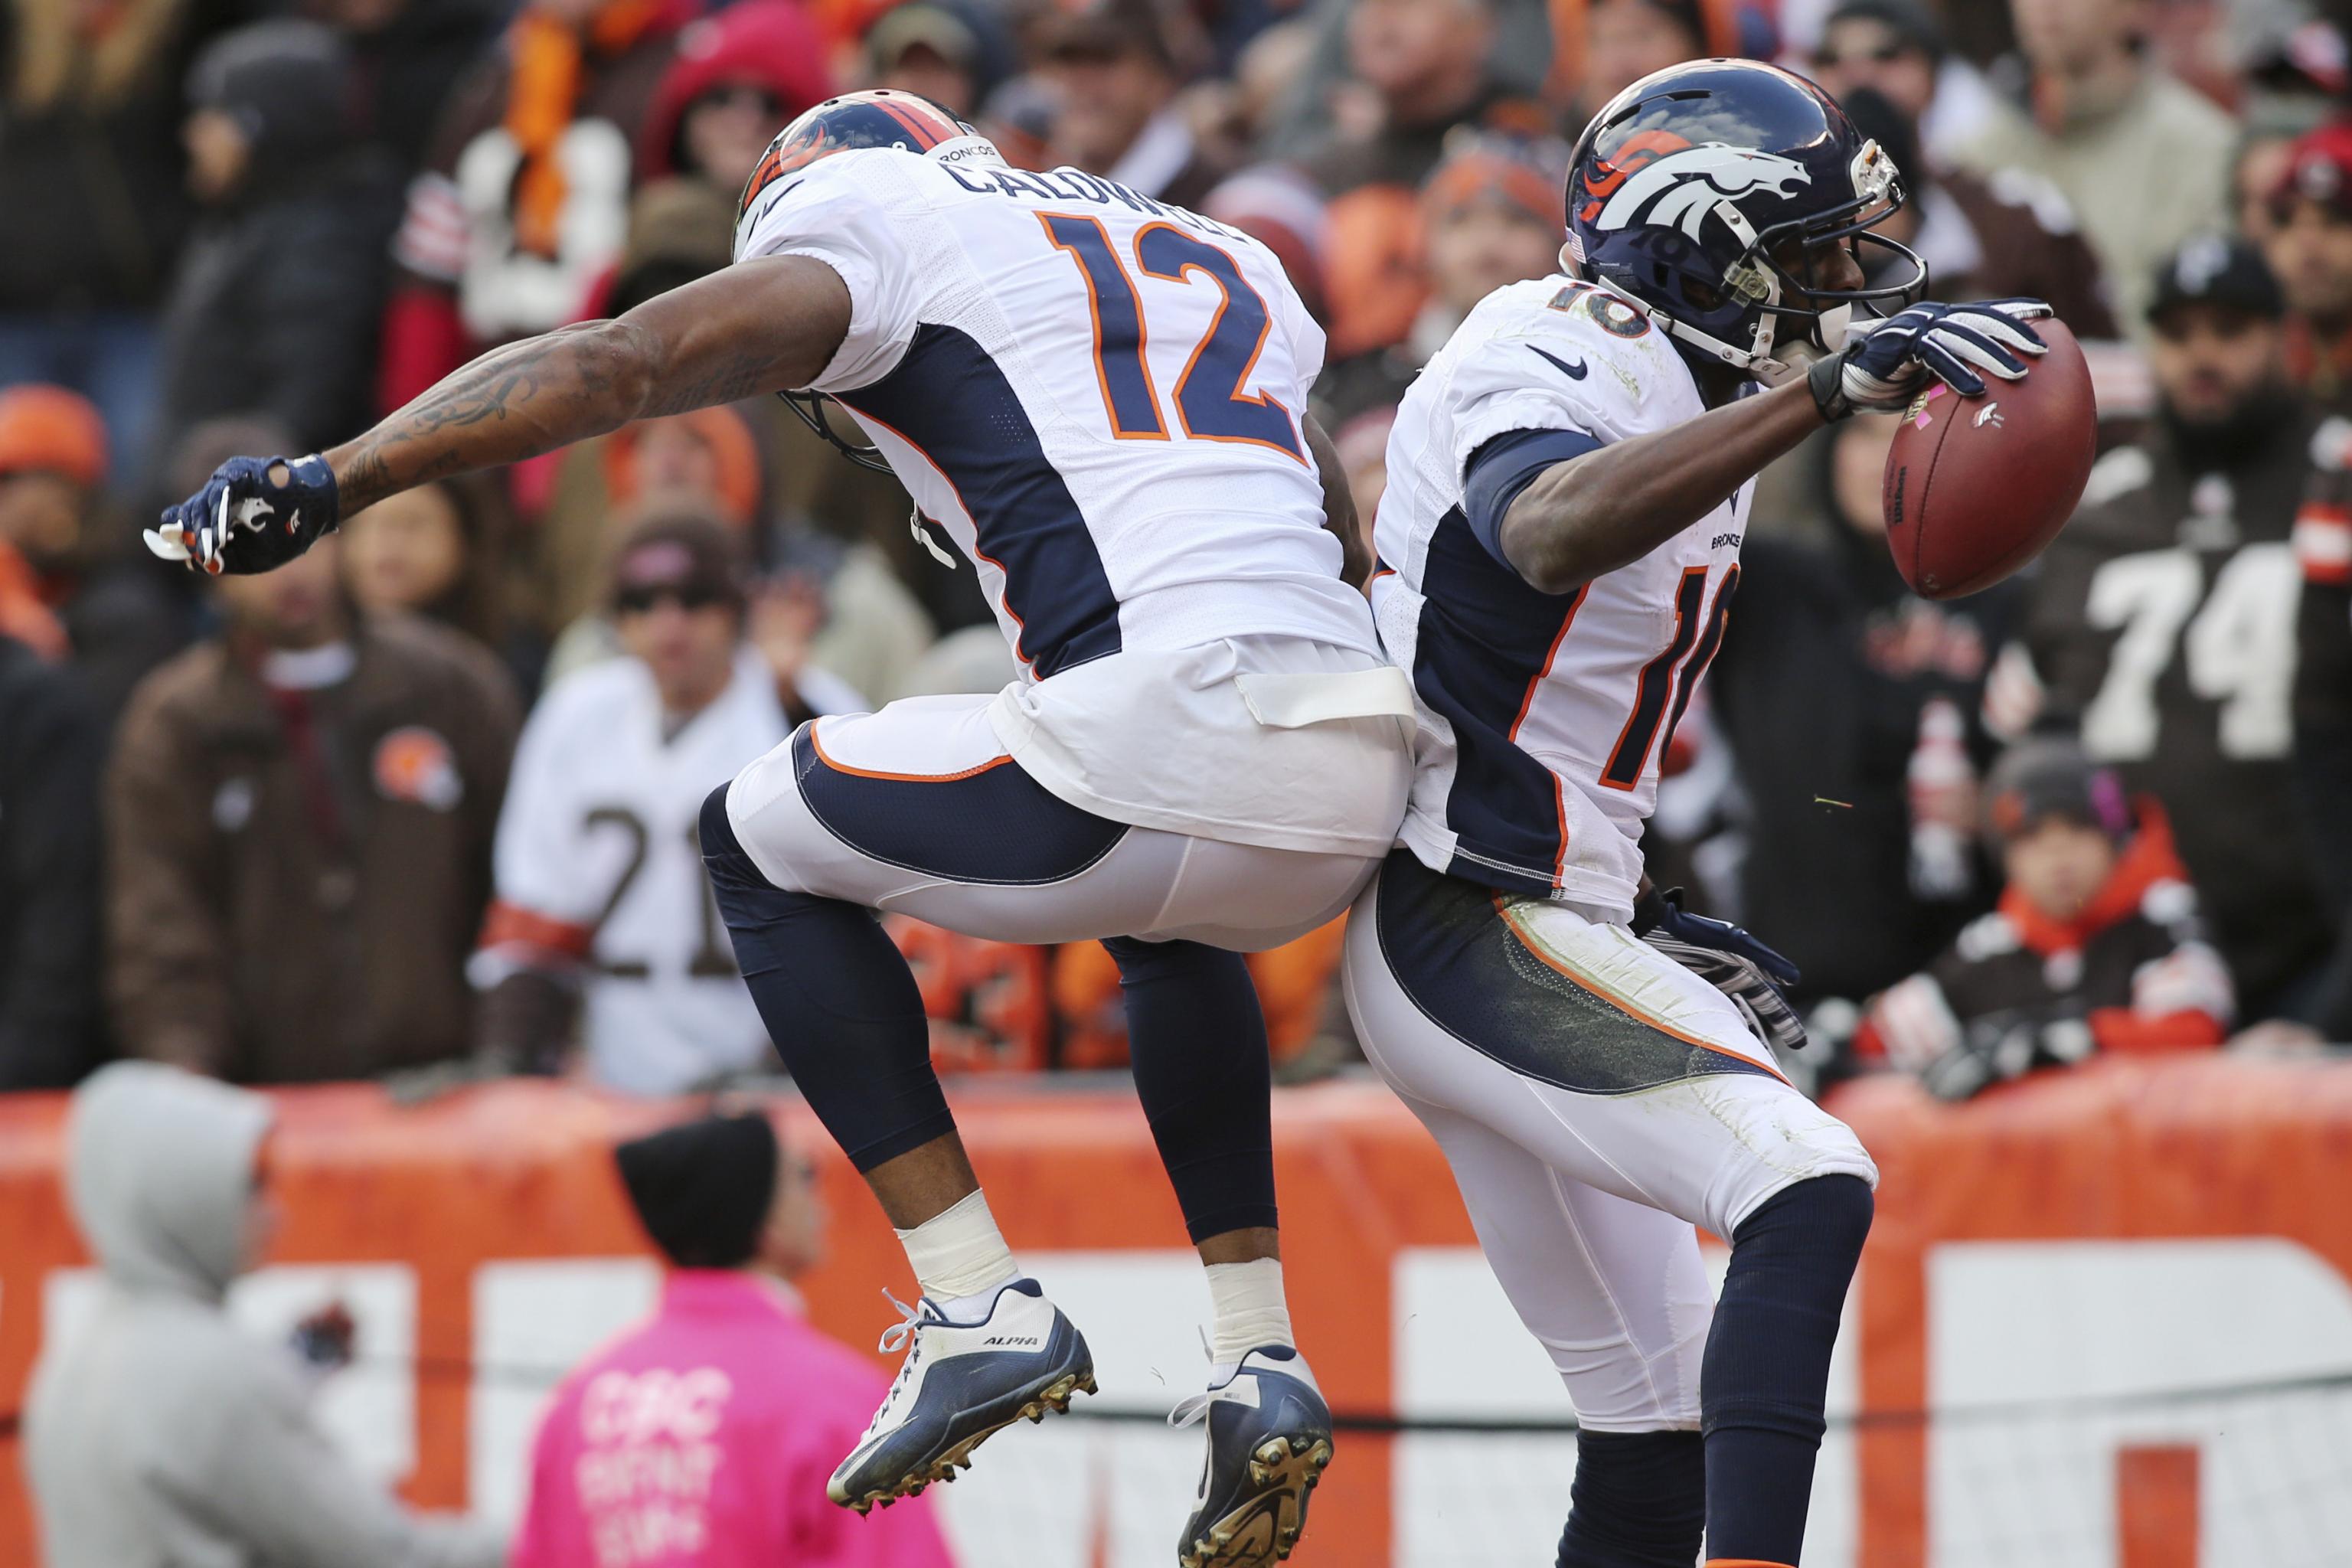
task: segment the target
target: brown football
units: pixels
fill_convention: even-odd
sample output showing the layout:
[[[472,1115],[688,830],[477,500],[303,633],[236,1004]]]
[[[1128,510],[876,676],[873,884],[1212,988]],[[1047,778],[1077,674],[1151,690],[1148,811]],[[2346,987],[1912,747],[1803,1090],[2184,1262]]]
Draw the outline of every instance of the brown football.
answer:
[[[1883,505],[1888,545],[1903,578],[1925,598],[1948,599],[1980,591],[2012,574],[2043,550],[2074,511],[2095,456],[2095,405],[2085,358],[2069,330],[2053,319],[2031,323],[2048,346],[2020,382],[2000,382],[1989,376],[1983,395],[1965,398],[1937,382],[1902,414],[1883,475]]]

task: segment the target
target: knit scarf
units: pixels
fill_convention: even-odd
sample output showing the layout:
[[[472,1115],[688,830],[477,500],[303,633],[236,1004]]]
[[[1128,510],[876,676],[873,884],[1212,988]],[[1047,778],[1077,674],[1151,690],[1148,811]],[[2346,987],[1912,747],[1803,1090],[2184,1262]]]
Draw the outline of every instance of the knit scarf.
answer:
[[[581,29],[541,9],[530,9],[513,25],[511,74],[504,126],[521,150],[521,163],[515,192],[514,227],[518,247],[551,258],[558,254],[560,221],[567,191],[556,153],[562,136],[574,119],[583,85],[584,53],[608,58],[622,53],[642,38],[667,8],[667,0],[608,0]]]

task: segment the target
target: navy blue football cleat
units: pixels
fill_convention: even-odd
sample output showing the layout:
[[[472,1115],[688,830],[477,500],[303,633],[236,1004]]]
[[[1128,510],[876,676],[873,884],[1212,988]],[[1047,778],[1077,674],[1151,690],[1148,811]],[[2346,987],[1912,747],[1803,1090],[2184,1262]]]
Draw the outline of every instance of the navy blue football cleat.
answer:
[[[1001,1287],[985,1321],[969,1324],[950,1322],[928,1297],[911,1308],[891,1298],[906,1319],[885,1332],[879,1345],[886,1352],[908,1348],[899,1373],[863,1437],[829,1479],[831,1500],[862,1514],[901,1497],[919,1494],[931,1481],[948,1481],[971,1466],[972,1451],[986,1438],[1022,1417],[1039,1422],[1047,1411],[1066,1412],[1075,1393],[1097,1391],[1091,1354],[1082,1336],[1032,1280],[1019,1279]]]
[[[1289,1557],[1302,1533],[1308,1497],[1333,1454],[1330,1412],[1304,1359],[1290,1346],[1265,1346],[1251,1351],[1217,1384],[1180,1403],[1169,1419],[1179,1427],[1205,1418],[1209,1446],[1195,1507],[1177,1547],[1180,1568],[1259,1568]]]

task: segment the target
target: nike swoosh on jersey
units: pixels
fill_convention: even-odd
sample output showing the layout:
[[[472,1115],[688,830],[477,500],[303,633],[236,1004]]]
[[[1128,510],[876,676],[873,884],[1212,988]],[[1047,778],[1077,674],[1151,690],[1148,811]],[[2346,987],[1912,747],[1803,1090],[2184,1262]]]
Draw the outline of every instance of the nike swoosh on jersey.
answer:
[[[1589,366],[1581,360],[1572,363],[1563,360],[1539,347],[1528,344],[1530,351],[1539,356],[1572,380],[1582,380],[1587,376]]]

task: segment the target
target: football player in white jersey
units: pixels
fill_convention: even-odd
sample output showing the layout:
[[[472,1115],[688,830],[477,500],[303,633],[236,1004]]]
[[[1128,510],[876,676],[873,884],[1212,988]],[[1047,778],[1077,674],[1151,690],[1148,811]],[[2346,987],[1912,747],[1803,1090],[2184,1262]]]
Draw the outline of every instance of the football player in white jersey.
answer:
[[[769,391],[814,389],[845,407],[977,574],[1023,669],[995,698],[931,697],[806,726],[705,805],[701,845],[743,973],[795,1080],[898,1226],[924,1298],[884,1340],[908,1354],[870,1431],[831,1479],[835,1500],[863,1509],[952,1476],[985,1436],[1095,1384],[1084,1339],[1020,1271],[987,1209],[928,1058],[926,1019],[908,968],[868,911],[892,909],[970,935],[1027,942],[1105,938],[1121,965],[1138,1088],[1215,1303],[1209,1388],[1177,1412],[1206,1422],[1210,1455],[1177,1554],[1186,1568],[1251,1568],[1288,1554],[1330,1445],[1329,1414],[1292,1341],[1277,1258],[1264,1023],[1240,953],[1297,937],[1344,910],[1391,842],[1412,779],[1410,683],[1383,658],[1359,584],[1369,568],[1336,454],[1301,410],[1325,343],[1272,255],[1250,237],[1079,171],[1015,172],[985,140],[921,99],[877,90],[820,104],[781,133],[743,193],[733,267],[629,311],[491,352],[352,443],[305,459],[235,458],[151,534],[151,547],[209,571],[268,570],[373,500],[441,474],[521,459],[628,422]]]
[[[1655,799],[1659,758],[1730,614],[1753,476],[1814,430],[1857,409],[1899,409],[1936,375],[1966,394],[2024,373],[2039,304],[1913,305],[1925,272],[1895,246],[1895,282],[1871,289],[1854,251],[1901,196],[1895,171],[1818,89],[1769,65],[1716,60],[1675,67],[1627,88],[1586,129],[1570,174],[1564,273],[1501,289],[1480,304],[1405,395],[1390,439],[1372,594],[1384,645],[1412,678],[1421,707],[1416,779],[1400,842],[1349,923],[1343,983],[1366,1054],[1444,1145],[1493,1269],[1563,1376],[1578,1412],[1580,1442],[1561,1568],[1691,1564],[1704,1538],[1710,1562],[1793,1565],[1799,1557],[1832,1340],[1872,1211],[1874,1166],[1852,1133],[1783,1080],[1766,1037],[1803,1037],[1770,980],[1794,974],[1744,931],[1692,917],[1644,889],[1638,837]],[[1733,1244],[1721,1302],[1711,1307],[1694,1224]],[[1854,307],[1885,303],[1896,314],[1853,321]]]

